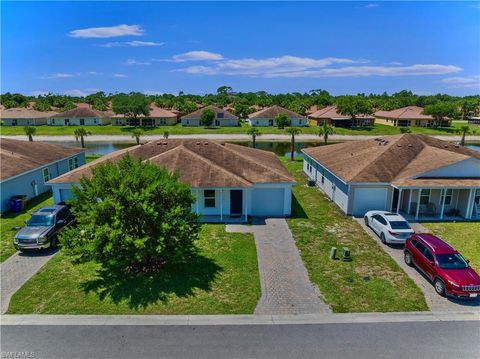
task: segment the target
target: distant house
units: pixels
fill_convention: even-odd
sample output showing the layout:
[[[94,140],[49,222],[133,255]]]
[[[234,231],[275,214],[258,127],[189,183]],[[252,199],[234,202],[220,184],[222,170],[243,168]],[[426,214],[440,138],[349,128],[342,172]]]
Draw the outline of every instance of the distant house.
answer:
[[[424,135],[405,134],[366,140],[349,141],[342,143],[304,149],[304,172],[346,215],[363,216],[368,210],[385,210],[404,214],[408,219],[443,220],[465,220],[480,219],[480,152]]]
[[[376,122],[381,124],[398,127],[431,127],[435,125],[434,119],[432,116],[423,114],[423,108],[416,106],[409,106],[389,111],[379,111],[375,112]],[[447,127],[451,125],[451,119],[445,119],[439,126],[443,127]]]
[[[113,113],[106,111],[100,111],[96,110],[83,106],[74,109],[59,113],[48,118],[48,125],[53,126],[69,126],[73,125],[82,126],[96,126],[110,124]]]
[[[62,176],[53,179],[49,182],[53,190],[55,204],[71,197],[71,186],[79,183],[81,176],[91,176],[92,168],[106,161],[115,161],[128,153],[131,157],[143,159],[171,171],[178,171],[181,181],[189,184],[193,195],[198,199],[191,209],[202,216],[204,221],[225,221],[235,218],[244,220],[249,216],[282,217],[291,215],[291,188],[295,181],[279,160],[273,153],[233,144],[195,139],[187,140],[160,140],[114,152]]]
[[[178,117],[176,113],[159,107],[153,104],[150,107],[150,112],[148,116],[140,115],[136,119],[132,117],[126,116],[122,114],[117,114],[112,117],[112,124],[122,126],[142,126],[149,127],[165,125],[176,125]]]
[[[9,209],[9,201],[12,196],[19,195],[25,195],[28,200],[51,189],[46,183],[51,179],[77,168],[85,163],[85,155],[84,151],[78,148],[65,147],[39,142],[32,142],[0,138],[0,159],[1,173],[0,175],[1,209],[2,213]]]
[[[12,108],[8,109],[0,109],[0,118],[3,126],[29,126],[46,125],[48,118],[57,114],[57,112],[53,111],[37,111],[31,108]]]
[[[212,110],[215,114],[215,118],[212,125],[219,127],[226,127],[239,126],[238,117],[229,112],[225,110],[212,105],[210,105],[199,109],[180,118],[182,126],[201,126],[200,121],[201,114],[207,109]]]
[[[277,105],[272,106],[253,113],[248,116],[248,122],[250,125],[255,127],[276,126],[275,119],[278,114],[284,113],[287,117],[290,123],[290,126],[301,127],[307,125],[307,119],[303,116],[290,110],[284,108]]]
[[[336,106],[327,106],[323,108],[312,113],[308,116],[310,125],[316,126],[320,126],[326,121],[330,125],[337,127],[341,127],[346,128],[353,127],[372,126],[375,122],[374,116],[366,114],[359,114],[355,116],[355,119],[352,119],[351,116],[342,115],[337,112]]]

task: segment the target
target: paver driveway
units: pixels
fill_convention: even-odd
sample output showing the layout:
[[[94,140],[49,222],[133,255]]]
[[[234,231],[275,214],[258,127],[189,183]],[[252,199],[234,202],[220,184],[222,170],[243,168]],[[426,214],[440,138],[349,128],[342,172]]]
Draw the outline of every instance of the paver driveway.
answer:
[[[47,262],[48,262],[57,251],[43,251],[41,252],[35,252],[23,253],[17,252],[5,261],[0,264],[1,280],[1,313],[4,314],[8,309],[9,303],[12,295]]]
[[[226,232],[234,232],[253,233],[256,244],[262,292],[262,296],[255,310],[255,314],[303,314],[327,312],[331,312],[330,308],[320,300],[318,291],[310,281],[305,267],[303,263],[288,225],[284,219],[272,219],[257,220],[251,225],[227,225]]]
[[[403,246],[393,245],[386,245],[382,244],[378,236],[369,228],[365,224],[363,218],[356,218],[356,220],[372,238],[378,242],[382,249],[388,253],[415,283],[420,288],[424,295],[428,306],[431,311],[470,311],[473,309],[480,307],[480,298],[473,300],[458,300],[451,298],[445,298],[438,295],[435,291],[433,286],[427,278],[417,269],[413,267],[409,267],[404,261]],[[410,223],[413,229],[417,232],[429,232],[421,224],[415,223]]]

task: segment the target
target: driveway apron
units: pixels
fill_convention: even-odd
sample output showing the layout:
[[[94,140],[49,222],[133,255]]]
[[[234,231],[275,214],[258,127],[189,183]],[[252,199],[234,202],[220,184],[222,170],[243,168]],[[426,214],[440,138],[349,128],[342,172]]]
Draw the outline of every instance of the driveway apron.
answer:
[[[227,232],[234,232],[253,233],[256,245],[262,292],[262,295],[255,310],[255,314],[295,314],[328,313],[332,310],[319,298],[320,294],[317,288],[310,282],[307,271],[302,261],[291,232],[285,220],[271,218],[264,220],[255,220],[253,225],[227,225]]]

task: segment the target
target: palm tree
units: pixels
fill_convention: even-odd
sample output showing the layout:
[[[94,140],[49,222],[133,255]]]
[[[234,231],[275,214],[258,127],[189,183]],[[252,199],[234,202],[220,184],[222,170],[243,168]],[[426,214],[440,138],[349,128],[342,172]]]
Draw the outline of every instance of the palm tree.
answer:
[[[85,148],[84,137],[85,137],[92,134],[84,128],[83,127],[76,129],[74,131],[75,140],[78,141],[79,137],[81,141],[81,147],[84,148]]]
[[[164,139],[168,139],[170,134],[171,133],[167,130],[166,129],[163,133],[163,137]]]
[[[329,136],[334,134],[335,132],[333,127],[326,122],[328,121],[324,121],[321,127],[319,128],[318,132],[318,136],[322,137],[323,135],[325,146],[328,142],[328,138]]]
[[[256,148],[256,137],[261,136],[261,132],[258,128],[254,127],[251,127],[247,130],[247,134],[251,136],[252,138],[252,142],[253,148]]]
[[[131,136],[133,139],[134,137],[138,146],[140,143],[140,138],[143,134],[143,130],[139,129],[140,128],[136,128],[131,131]]]
[[[471,130],[469,126],[465,125],[464,125],[460,127],[459,131],[462,135],[461,142],[460,140],[460,145],[463,146],[465,145],[465,139],[466,135],[471,133]]]
[[[300,128],[294,127],[290,127],[286,129],[286,132],[290,134],[291,136],[291,161],[295,160],[294,159],[295,143],[295,136],[300,134],[302,132]]]
[[[24,129],[25,134],[28,136],[29,141],[33,141],[33,135],[37,134],[36,133],[36,127],[32,126],[25,126]]]

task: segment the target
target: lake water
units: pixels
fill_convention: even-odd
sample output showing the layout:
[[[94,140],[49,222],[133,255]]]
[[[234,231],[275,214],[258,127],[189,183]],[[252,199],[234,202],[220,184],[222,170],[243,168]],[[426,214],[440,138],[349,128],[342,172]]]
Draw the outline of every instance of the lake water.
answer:
[[[94,154],[103,155],[135,145],[131,143],[119,143],[97,142],[86,142],[86,154]],[[278,155],[290,155],[290,142],[257,141],[256,148],[273,152]],[[320,142],[296,142],[295,147],[295,155],[301,155],[301,150],[305,148],[321,145],[323,144]],[[59,144],[72,147],[79,147],[79,143],[72,141],[70,142],[50,142],[55,144]],[[469,144],[465,147],[480,151],[480,144]],[[238,142],[230,141],[230,142],[246,146],[252,147],[252,142]]]

